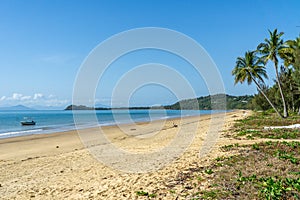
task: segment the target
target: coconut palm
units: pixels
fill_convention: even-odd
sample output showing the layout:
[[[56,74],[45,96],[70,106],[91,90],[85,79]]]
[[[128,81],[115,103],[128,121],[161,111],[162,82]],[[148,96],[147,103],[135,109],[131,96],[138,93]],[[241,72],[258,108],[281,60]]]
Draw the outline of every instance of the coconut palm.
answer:
[[[287,66],[291,65],[293,66],[293,70],[292,79],[295,84],[296,91],[294,93],[300,94],[300,36],[293,40],[289,40],[286,42],[289,47],[287,53],[286,52],[284,59],[286,67]],[[298,115],[300,115],[300,106],[299,104]]]
[[[287,44],[289,48],[286,51],[283,58],[285,62],[285,66],[287,66],[292,65],[295,69],[295,67],[299,67],[300,63],[300,36],[294,40],[290,40],[286,41],[286,45]]]
[[[269,29],[269,33],[270,37],[269,39],[266,38],[264,43],[259,44],[257,48],[257,51],[261,54],[261,58],[263,61],[265,65],[266,65],[268,61],[272,61],[274,64],[274,66],[276,74],[276,79],[280,93],[283,105],[283,117],[287,117],[288,116],[288,112],[284,95],[282,90],[281,83],[279,77],[278,66],[279,60],[277,59],[285,57],[284,56],[287,51],[287,47],[283,40],[282,41],[281,37],[284,33],[282,32],[278,33],[276,28],[272,33]]]
[[[255,52],[251,51],[247,51],[245,54],[245,57],[238,57],[236,63],[236,65],[231,74],[235,76],[235,84],[239,83],[237,82],[244,83],[246,80],[249,86],[253,81],[256,85],[258,89],[266,99],[268,102],[279,116],[282,117],[282,115],[281,115],[273,104],[266,95],[258,82],[260,82],[264,83],[263,77],[264,78],[268,78],[267,75],[265,68],[262,61],[257,57]]]

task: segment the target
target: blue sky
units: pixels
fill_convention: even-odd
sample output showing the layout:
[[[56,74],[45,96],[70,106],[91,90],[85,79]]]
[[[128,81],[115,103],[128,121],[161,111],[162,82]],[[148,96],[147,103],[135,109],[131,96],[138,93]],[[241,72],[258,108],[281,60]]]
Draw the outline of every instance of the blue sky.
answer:
[[[175,30],[192,38],[205,48],[216,64],[222,76],[227,94],[235,95],[254,94],[256,91],[255,86],[241,85],[234,86],[231,71],[234,66],[236,57],[243,55],[245,51],[253,49],[268,36],[267,30],[277,28],[285,33],[284,39],[293,39],[300,34],[300,1],[296,0],[256,0],[246,1],[234,0],[222,1],[218,0],[206,1],[197,0],[193,1],[156,0],[148,1],[131,0],[109,1],[35,0],[22,1],[6,0],[0,0],[0,106],[23,104],[30,106],[47,105],[45,106],[64,107],[71,102],[74,82],[80,66],[91,50],[100,43],[113,35],[133,28],[152,27],[161,27]],[[139,64],[153,62],[160,62],[166,64],[185,74],[195,90],[197,96],[208,95],[208,92],[201,77],[193,76],[193,69],[180,70],[180,66],[185,65],[183,61],[162,52],[152,51],[142,51],[114,63],[116,67],[112,67],[111,72],[106,78],[104,77],[96,93],[96,104],[108,104],[111,99],[111,90],[122,74]],[[148,85],[135,92],[130,100],[131,105],[148,105],[173,103],[177,99],[168,89],[153,85]],[[273,68],[268,68],[271,74],[270,79],[274,77]],[[126,66],[121,71],[117,64]],[[122,99],[116,99],[121,106]]]

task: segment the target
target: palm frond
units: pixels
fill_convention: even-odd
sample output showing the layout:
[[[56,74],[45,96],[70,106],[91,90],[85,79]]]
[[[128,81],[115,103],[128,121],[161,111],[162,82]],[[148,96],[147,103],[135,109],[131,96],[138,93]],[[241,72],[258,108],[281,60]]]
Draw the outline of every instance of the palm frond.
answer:
[[[264,64],[261,59],[256,56],[257,52],[255,51],[247,51],[244,56],[245,57],[238,57],[236,61],[236,65],[231,74],[235,76],[235,84],[240,83],[242,83],[246,81],[249,85],[252,83],[253,79],[256,79],[262,82],[264,82],[264,78],[268,78],[266,73]]]

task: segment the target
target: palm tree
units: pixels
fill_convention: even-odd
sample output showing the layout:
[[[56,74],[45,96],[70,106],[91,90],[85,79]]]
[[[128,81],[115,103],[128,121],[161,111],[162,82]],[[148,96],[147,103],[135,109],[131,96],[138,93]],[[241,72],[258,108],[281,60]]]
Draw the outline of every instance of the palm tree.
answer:
[[[288,40],[286,43],[288,46],[289,47],[286,54],[285,55],[284,59],[285,63],[286,68],[287,67],[291,65],[293,68],[295,72],[297,72],[298,77],[295,77],[296,81],[297,81],[300,83],[299,72],[300,74],[300,36],[293,40]],[[299,85],[300,88],[300,84]]]
[[[237,82],[244,83],[246,80],[249,86],[253,81],[256,85],[258,89],[266,99],[268,102],[279,116],[282,117],[282,115],[281,115],[273,104],[266,95],[258,82],[259,81],[263,83],[264,83],[263,77],[264,78],[268,78],[267,75],[265,68],[262,61],[256,56],[256,52],[250,51],[245,52],[245,57],[238,57],[236,63],[236,65],[231,74],[235,76],[235,84],[239,83]]]
[[[293,71],[292,78],[295,84],[296,89],[295,93],[300,94],[300,36],[293,40],[288,40],[286,43],[289,47],[287,52],[284,57],[285,65],[288,66],[292,65],[293,67]],[[300,115],[300,104],[298,110],[298,115]]]
[[[272,61],[274,64],[274,66],[276,74],[276,78],[282,101],[283,105],[283,116],[284,118],[288,117],[288,112],[284,95],[282,90],[281,83],[279,78],[278,65],[279,60],[278,59],[279,57],[283,58],[286,52],[287,48],[287,47],[281,38],[281,37],[284,33],[283,32],[279,33],[277,33],[277,29],[275,29],[272,33],[269,29],[270,38],[268,39],[266,38],[264,43],[259,44],[257,48],[257,51],[262,55],[261,59],[262,59],[265,65],[266,65],[268,61]]]
[[[299,67],[300,63],[300,36],[294,40],[290,40],[286,41],[286,45],[287,44],[289,48],[286,51],[283,58],[285,63],[285,67],[286,66],[292,65],[295,69],[295,67]]]

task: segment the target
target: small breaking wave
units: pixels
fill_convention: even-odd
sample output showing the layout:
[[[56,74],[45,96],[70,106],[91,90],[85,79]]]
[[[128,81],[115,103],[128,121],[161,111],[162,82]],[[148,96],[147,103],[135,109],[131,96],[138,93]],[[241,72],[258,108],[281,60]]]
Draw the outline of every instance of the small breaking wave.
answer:
[[[0,133],[0,138],[3,138],[17,136],[26,135],[39,133],[43,131],[43,129],[35,129],[31,130],[27,130],[17,131],[8,132]]]

